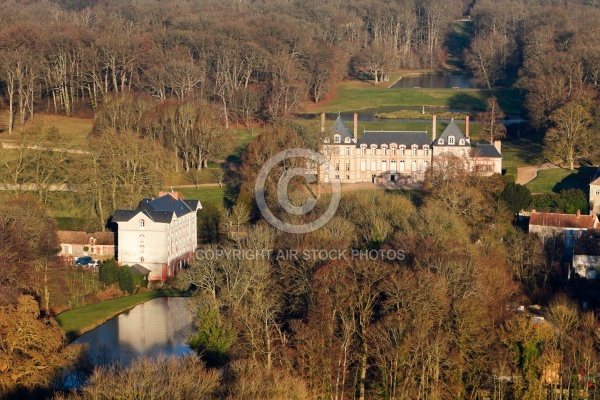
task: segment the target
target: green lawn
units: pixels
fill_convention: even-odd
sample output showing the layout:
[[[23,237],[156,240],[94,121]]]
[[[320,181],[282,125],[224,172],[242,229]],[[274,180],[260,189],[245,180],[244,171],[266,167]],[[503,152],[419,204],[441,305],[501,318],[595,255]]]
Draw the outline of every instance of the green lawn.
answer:
[[[518,167],[541,164],[548,161],[542,156],[542,143],[533,139],[522,138],[502,142],[503,168]]]
[[[59,314],[55,318],[62,329],[66,331],[69,339],[72,340],[78,336],[102,324],[112,317],[137,305],[159,297],[171,297],[182,296],[181,292],[174,290],[158,290],[119,298],[86,305],[69,310]]]
[[[522,115],[523,94],[517,89],[509,88],[502,88],[489,90],[475,89],[388,89],[386,85],[380,85],[376,86],[370,83],[355,81],[349,81],[339,85],[334,96],[331,100],[307,107],[307,111],[313,113],[347,111],[387,106],[431,106],[480,111],[485,110],[487,97],[495,95],[505,113],[511,115]]]
[[[201,203],[212,203],[218,205],[223,205],[223,201],[226,196],[226,191],[225,187],[221,188],[217,186],[213,187],[200,187],[199,189],[193,188],[176,188],[176,191],[180,192],[185,198],[190,199],[199,199]]]
[[[532,193],[536,193],[559,192],[564,189],[569,189],[573,188],[582,190],[587,193],[589,184],[592,178],[597,171],[597,167],[580,167],[572,171],[568,169],[558,168],[539,171],[537,177],[526,185]]]

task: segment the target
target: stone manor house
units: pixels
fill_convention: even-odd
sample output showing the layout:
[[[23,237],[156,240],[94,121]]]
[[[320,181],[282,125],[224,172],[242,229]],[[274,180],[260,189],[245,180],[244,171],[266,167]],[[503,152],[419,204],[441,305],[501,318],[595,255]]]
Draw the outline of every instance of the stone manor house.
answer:
[[[433,117],[432,136],[425,131],[364,131],[359,140],[357,133],[358,114],[354,114],[353,132],[349,129],[339,115],[327,133],[325,130],[325,118],[321,116],[321,129],[324,134],[322,152],[328,160],[319,170],[319,181],[328,182],[330,176],[340,179],[341,183],[358,183],[362,182],[383,183],[396,182],[402,184],[423,182],[427,171],[431,168],[447,169],[454,168],[485,175],[502,172],[501,142],[496,140],[493,144],[485,142],[472,145],[469,135],[469,117],[466,117],[465,134],[460,130],[453,119],[438,138],[436,134],[436,116]]]

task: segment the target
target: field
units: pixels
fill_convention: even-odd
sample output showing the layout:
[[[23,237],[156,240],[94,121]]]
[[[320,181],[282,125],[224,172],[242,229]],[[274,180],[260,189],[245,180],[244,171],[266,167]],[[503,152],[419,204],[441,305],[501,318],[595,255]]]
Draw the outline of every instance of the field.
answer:
[[[347,111],[388,106],[449,107],[447,108],[481,111],[485,110],[487,97],[494,95],[498,98],[499,104],[506,114],[518,116],[523,114],[522,104],[523,100],[523,95],[518,89],[504,88],[488,90],[479,89],[388,89],[384,83],[376,86],[368,82],[360,81],[346,81],[339,85],[335,93],[330,99],[317,104],[306,105],[306,111],[313,113]]]
[[[179,291],[173,290],[161,290],[157,291],[152,291],[86,305],[69,310],[58,314],[55,318],[63,330],[67,332],[68,338],[72,340],[78,336],[102,324],[114,316],[137,305],[156,298],[163,297],[174,297],[183,295]]]
[[[539,171],[537,177],[526,185],[532,193],[560,192],[561,190],[574,188],[579,189],[587,193],[589,184],[592,178],[597,171],[597,167],[580,167],[572,171],[568,169],[560,168],[556,168]]]

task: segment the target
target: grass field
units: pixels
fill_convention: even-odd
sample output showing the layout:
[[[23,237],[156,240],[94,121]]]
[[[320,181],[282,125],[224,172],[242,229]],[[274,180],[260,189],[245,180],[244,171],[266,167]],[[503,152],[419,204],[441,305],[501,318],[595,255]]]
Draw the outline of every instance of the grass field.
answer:
[[[182,296],[181,292],[174,290],[158,290],[119,298],[86,305],[69,310],[59,314],[55,318],[63,330],[67,332],[67,336],[71,340],[84,333],[102,324],[114,316],[145,302],[160,297],[171,297]]]
[[[13,134],[38,128],[47,129],[53,127],[58,128],[58,138],[49,138],[47,144],[56,145],[57,141],[68,147],[75,147],[83,145],[87,139],[92,129],[93,123],[93,119],[80,118],[46,114],[35,114],[33,120],[27,120],[22,128],[19,122],[15,122]],[[7,130],[8,122],[8,112],[4,111],[0,113],[0,140],[10,140],[12,139]]]
[[[507,115],[522,115],[523,94],[517,89],[503,88],[489,90],[479,89],[388,89],[386,85],[380,85],[376,86],[370,83],[361,81],[350,81],[340,84],[332,98],[315,105],[306,106],[306,111],[312,113],[346,111],[374,108],[382,106],[427,106],[444,107],[467,110],[482,111],[486,109],[486,99],[493,94],[498,98],[499,104]]]
[[[559,168],[549,169],[539,171],[537,177],[526,185],[532,193],[560,192],[561,190],[574,188],[582,190],[587,193],[589,184],[592,178],[597,171],[597,167],[580,167],[572,171],[568,169]]]
[[[202,204],[208,203],[212,203],[221,207],[225,198],[227,198],[227,195],[225,187],[221,188],[217,186],[212,187],[200,187],[199,189],[193,188],[176,188],[176,190],[182,194],[184,198],[191,199],[199,199]]]

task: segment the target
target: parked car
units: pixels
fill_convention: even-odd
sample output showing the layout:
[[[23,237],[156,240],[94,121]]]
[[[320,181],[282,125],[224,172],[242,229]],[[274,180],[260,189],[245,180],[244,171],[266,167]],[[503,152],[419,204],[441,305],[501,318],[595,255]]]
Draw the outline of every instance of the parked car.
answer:
[[[91,262],[87,264],[89,268],[90,267],[95,268],[99,267],[100,263],[99,260],[92,260]]]
[[[82,257],[78,257],[75,261],[75,265],[87,265],[93,261],[91,256],[82,256]]]

